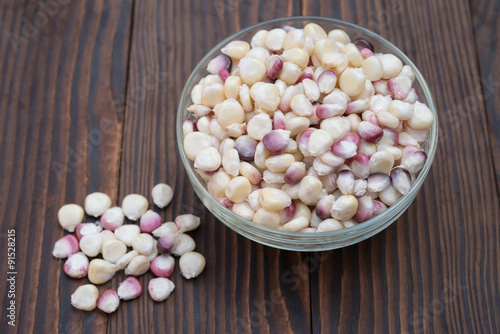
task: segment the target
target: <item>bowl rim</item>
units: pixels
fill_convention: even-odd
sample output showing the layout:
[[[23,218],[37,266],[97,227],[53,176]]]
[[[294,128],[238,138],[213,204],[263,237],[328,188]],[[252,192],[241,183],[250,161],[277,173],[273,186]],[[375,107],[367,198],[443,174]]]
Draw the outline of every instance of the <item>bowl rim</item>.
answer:
[[[402,51],[389,41],[377,34],[353,23],[330,18],[310,16],[295,16],[284,18],[280,18],[262,22],[243,29],[229,36],[214,46],[198,63],[190,75],[183,88],[177,109],[176,122],[176,130],[177,146],[185,169],[188,174],[190,182],[194,180],[205,198],[225,212],[233,219],[249,228],[265,233],[269,238],[278,237],[288,237],[296,241],[297,237],[303,241],[309,239],[314,240],[340,236],[344,235],[348,229],[349,234],[355,234],[385,221],[384,217],[391,217],[404,207],[411,204],[429,172],[435,157],[438,139],[438,119],[434,99],[427,83],[420,71],[415,65]],[[309,233],[284,231],[263,226],[248,220],[236,214],[219,203],[208,191],[205,185],[201,183],[184,152],[182,126],[184,120],[181,116],[183,111],[183,102],[190,94],[190,88],[197,75],[206,70],[203,65],[213,57],[224,46],[231,41],[252,31],[258,32],[259,28],[273,24],[277,26],[281,23],[310,21],[314,23],[322,22],[351,28],[375,40],[383,45],[402,60],[404,65],[410,65],[415,75],[415,80],[419,83],[427,101],[427,105],[434,115],[434,121],[429,130],[429,151],[424,151],[427,155],[427,159],[417,178],[407,193],[380,215],[375,216],[364,222],[351,227],[333,231]],[[406,204],[406,198],[411,198],[411,202]]]

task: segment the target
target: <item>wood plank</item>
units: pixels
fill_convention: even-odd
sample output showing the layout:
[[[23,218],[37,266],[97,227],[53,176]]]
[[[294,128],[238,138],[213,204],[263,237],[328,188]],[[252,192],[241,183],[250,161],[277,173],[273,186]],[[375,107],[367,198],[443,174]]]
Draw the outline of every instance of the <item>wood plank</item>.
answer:
[[[500,5],[498,1],[480,0],[469,0],[474,38],[476,49],[476,54],[479,64],[480,82],[481,86],[477,88],[477,93],[472,97],[470,103],[474,109],[477,105],[483,104],[486,108],[488,120],[488,131],[491,144],[492,158],[495,168],[497,191],[500,191],[500,133],[498,130],[500,127],[500,95],[498,92],[500,88],[500,68],[498,65],[498,56],[500,49],[497,36],[500,32],[500,23],[497,21],[500,14]]]
[[[63,204],[71,202],[82,204],[87,192],[104,191],[116,200],[122,131],[122,110],[115,110],[113,104],[125,93],[131,1],[89,1],[71,2],[58,0],[53,7],[44,7],[36,1],[19,2],[3,1],[0,10],[2,37],[0,44],[1,73],[0,86],[0,122],[2,130],[0,137],[0,190],[4,195],[0,200],[2,246],[8,229],[15,228],[17,238],[16,250],[17,272],[16,285],[17,327],[13,328],[7,324],[6,318],[2,317],[0,328],[1,333],[20,332],[60,333],[101,332],[107,328],[107,316],[99,312],[87,313],[74,309],[70,304],[70,294],[86,280],[69,279],[62,271],[63,261],[53,258],[51,254],[54,242],[64,234],[57,222],[57,211]],[[7,305],[8,299],[2,284],[2,305]],[[1,274],[7,273],[6,261],[0,261]],[[7,259],[6,247],[0,247],[1,259]],[[20,43],[14,43],[11,33],[18,35]],[[28,21],[36,26],[30,31]]]
[[[297,1],[284,3],[276,1],[256,2],[217,1],[211,2],[143,1],[136,2],[132,42],[129,96],[134,96],[134,90],[139,90],[148,73],[148,69],[162,78],[150,89],[145,89],[143,97],[127,107],[120,188],[120,198],[134,191],[147,196],[156,182],[167,182],[174,187],[175,194],[173,202],[166,210],[160,211],[165,220],[171,220],[180,213],[191,212],[201,215],[203,225],[192,234],[197,244],[197,248],[207,259],[207,267],[201,276],[191,281],[182,278],[177,267],[172,278],[177,288],[165,303],[155,303],[147,296],[122,305],[117,314],[110,317],[110,332],[191,332],[273,332],[282,331],[307,333],[310,329],[309,282],[307,273],[300,281],[301,287],[297,290],[294,283],[282,278],[288,269],[301,263],[302,255],[296,252],[286,252],[262,246],[238,236],[213,217],[194,194],[178,155],[175,136],[175,117],[177,104],[184,84],[195,65],[217,42],[244,27],[275,17],[297,15],[299,8]],[[147,274],[140,279],[145,285],[154,276]]]
[[[402,49],[415,63],[423,73],[432,90],[439,113],[440,140],[433,167],[420,193],[408,211],[393,225],[370,240],[332,253],[311,275],[312,320],[313,332],[448,332],[498,332],[500,315],[497,299],[499,288],[498,252],[499,224],[498,196],[490,153],[493,144],[488,137],[488,119],[483,105],[468,109],[467,104],[475,95],[479,83],[468,3],[459,0],[452,4],[429,1],[418,2],[384,1],[341,1],[338,5],[328,1],[316,1],[302,0],[302,14],[328,16],[353,22],[377,32]]]

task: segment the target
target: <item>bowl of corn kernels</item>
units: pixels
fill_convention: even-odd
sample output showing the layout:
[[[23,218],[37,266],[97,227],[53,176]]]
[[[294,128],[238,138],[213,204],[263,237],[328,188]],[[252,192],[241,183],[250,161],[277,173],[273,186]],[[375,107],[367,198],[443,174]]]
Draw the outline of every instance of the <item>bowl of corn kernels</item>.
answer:
[[[197,65],[185,85],[179,104],[176,126],[178,146],[182,160],[195,191],[207,208],[223,223],[238,233],[254,241],[277,248],[302,251],[335,249],[362,241],[383,230],[403,214],[415,198],[429,171],[436,151],[438,132],[437,115],[431,93],[422,75],[406,55],[395,46],[375,33],[353,24],[333,19],[314,17],[292,17],[265,22],[242,30],[216,45]]]

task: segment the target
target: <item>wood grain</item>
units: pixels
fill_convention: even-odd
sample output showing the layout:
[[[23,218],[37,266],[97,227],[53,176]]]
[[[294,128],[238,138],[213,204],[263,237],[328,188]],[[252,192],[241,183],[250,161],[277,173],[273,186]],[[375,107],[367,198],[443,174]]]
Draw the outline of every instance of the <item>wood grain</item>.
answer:
[[[112,103],[125,93],[131,11],[130,2],[115,1],[104,3],[99,1],[59,2],[48,12],[35,1],[21,2],[5,1],[0,8],[2,38],[0,45],[1,72],[0,89],[2,96],[0,103],[1,142],[0,189],[3,195],[0,201],[2,243],[0,269],[2,276],[2,305],[7,305],[8,301],[4,288],[4,276],[7,271],[7,249],[3,247],[8,229],[15,228],[17,238],[17,276],[16,280],[17,324],[16,331],[20,333],[52,333],[101,332],[107,328],[107,316],[99,312],[85,313],[70,307],[70,294],[83,282],[71,279],[62,272],[62,262],[51,255],[54,242],[64,234],[57,222],[57,209],[64,204],[71,202],[82,204],[87,192],[104,191],[116,199],[117,194],[123,112],[114,108]],[[2,308],[0,332],[9,334],[13,328],[8,325]],[[20,44],[12,44],[12,34],[20,36]],[[36,27],[30,32],[28,22]]]
[[[492,144],[492,158],[495,169],[497,190],[500,193],[500,133],[498,130],[500,127],[500,94],[498,93],[500,88],[500,69],[497,58],[500,47],[500,43],[498,39],[500,31],[500,24],[498,20],[500,13],[500,4],[498,1],[478,0],[470,0],[471,21],[477,53],[477,59],[479,63],[481,90],[476,89],[475,99],[470,102],[479,105],[483,104],[487,111],[489,136]]]

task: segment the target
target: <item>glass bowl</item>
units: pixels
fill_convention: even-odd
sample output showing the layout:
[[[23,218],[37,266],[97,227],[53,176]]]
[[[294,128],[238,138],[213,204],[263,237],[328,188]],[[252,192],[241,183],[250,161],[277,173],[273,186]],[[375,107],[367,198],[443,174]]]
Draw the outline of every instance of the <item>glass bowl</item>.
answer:
[[[354,244],[364,240],[385,229],[407,210],[419,191],[431,167],[436,149],[438,137],[438,124],[435,106],[430,90],[422,75],[409,58],[390,42],[370,31],[350,23],[333,19],[317,17],[291,17],[268,21],[246,28],[220,42],[201,60],[192,73],[184,87],[178,108],[176,124],[176,134],[179,151],[190,181],[196,193],[208,209],[222,222],[229,228],[246,237],[256,242],[269,246],[287,250],[302,251],[316,251],[336,249]],[[400,58],[405,65],[409,65],[414,71],[416,79],[413,87],[418,91],[419,101],[426,103],[433,113],[435,120],[430,129],[428,138],[424,145],[424,149],[428,157],[426,162],[407,194],[403,196],[383,213],[355,226],[336,231],[316,233],[309,233],[289,232],[268,228],[242,218],[223,206],[207,192],[206,183],[193,168],[193,162],[186,157],[183,148],[183,137],[182,124],[184,119],[193,117],[187,109],[191,104],[190,92],[200,79],[208,74],[207,65],[210,60],[221,53],[220,49],[230,42],[236,40],[244,40],[250,42],[251,37],[258,31],[262,29],[270,30],[285,25],[300,28],[311,22],[317,23],[327,31],[337,28],[343,29],[352,40],[361,37],[371,42],[376,52],[391,53]]]

